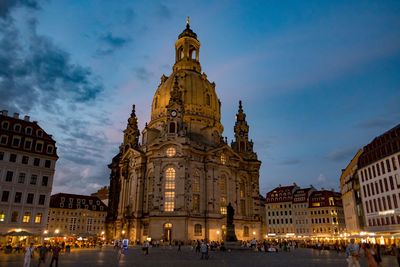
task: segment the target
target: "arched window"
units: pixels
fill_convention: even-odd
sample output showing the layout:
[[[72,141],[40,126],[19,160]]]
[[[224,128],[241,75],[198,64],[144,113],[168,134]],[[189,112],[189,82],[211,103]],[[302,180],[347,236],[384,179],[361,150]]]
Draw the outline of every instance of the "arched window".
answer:
[[[243,236],[245,237],[249,237],[249,227],[248,226],[244,226],[243,231]]]
[[[202,225],[200,224],[195,224],[194,231],[194,235],[197,236],[201,236],[202,234]]]
[[[220,213],[224,215],[228,214],[227,213],[227,194],[226,181],[226,177],[223,173],[220,178],[219,180],[220,198]]]
[[[178,50],[178,60],[182,60],[184,57],[183,47],[179,47]]]
[[[170,122],[169,125],[169,133],[176,133],[176,126],[175,122]]]
[[[165,211],[169,212],[174,211],[174,206],[175,194],[174,189],[175,191],[175,177],[176,173],[174,168],[168,168],[165,173],[165,183],[164,190],[165,188],[164,197],[164,211]]]

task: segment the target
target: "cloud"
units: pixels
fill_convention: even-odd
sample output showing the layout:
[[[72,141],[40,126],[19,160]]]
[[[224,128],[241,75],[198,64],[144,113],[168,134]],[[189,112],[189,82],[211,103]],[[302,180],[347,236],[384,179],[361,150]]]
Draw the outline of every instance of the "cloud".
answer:
[[[20,6],[24,6],[33,9],[39,9],[39,5],[38,1],[34,0],[1,0],[0,3],[0,17],[4,18],[7,16],[8,16],[12,9]]]
[[[124,47],[127,43],[131,42],[131,39],[127,38],[125,38],[113,35],[113,33],[109,32],[108,32],[99,38],[100,43],[100,47],[96,50],[96,55],[101,56],[108,55],[113,53],[118,49]]]
[[[38,35],[36,31],[36,20],[31,18],[26,21],[26,26],[29,31],[28,36],[22,36],[20,31],[12,21],[5,19],[0,19],[0,63],[1,67],[0,72],[0,106],[7,109],[27,112],[35,108],[42,108],[47,111],[52,112],[59,112],[60,108],[59,101],[70,103],[83,103],[92,101],[103,91],[103,87],[98,78],[94,76],[89,68],[78,65],[71,62],[70,55],[59,47],[55,45],[49,37]]]
[[[153,76],[154,74],[146,69],[147,68],[142,67],[138,67],[134,69],[134,72],[136,76],[139,80],[145,81],[149,81]]]
[[[356,153],[358,149],[355,147],[351,146],[346,148],[338,149],[331,151],[327,156],[328,159],[332,161],[339,162],[352,159],[353,157]]]

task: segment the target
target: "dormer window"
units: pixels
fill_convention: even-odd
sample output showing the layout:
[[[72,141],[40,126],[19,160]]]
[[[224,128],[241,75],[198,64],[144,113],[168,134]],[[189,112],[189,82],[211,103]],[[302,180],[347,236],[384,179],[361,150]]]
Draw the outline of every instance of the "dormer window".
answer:
[[[8,121],[4,121],[2,124],[2,129],[7,130],[8,130],[9,126],[9,122]]]
[[[42,136],[43,138],[43,131],[39,129],[38,129],[36,133],[37,136],[41,138]]]
[[[53,152],[54,147],[52,145],[48,145],[47,148],[47,154],[52,154]]]
[[[14,131],[16,132],[20,132],[21,128],[21,125],[19,124],[15,124],[14,127]]]
[[[25,128],[25,132],[27,135],[31,135],[32,133],[32,127],[27,127]]]

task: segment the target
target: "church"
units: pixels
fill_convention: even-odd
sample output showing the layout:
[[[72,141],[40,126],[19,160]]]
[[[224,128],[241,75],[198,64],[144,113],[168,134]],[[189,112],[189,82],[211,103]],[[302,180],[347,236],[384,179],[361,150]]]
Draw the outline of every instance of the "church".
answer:
[[[138,130],[138,121],[134,105],[126,127],[123,133],[123,142],[109,166],[111,172],[110,177],[109,208],[106,220],[106,235],[108,240],[128,239],[132,242],[148,240],[159,240],[163,242],[186,241],[201,239],[220,241],[224,240],[226,234],[227,206],[230,202],[234,210],[235,234],[239,240],[262,239],[262,211],[259,192],[259,171],[261,163],[253,149],[253,142],[249,138],[249,128],[241,101],[239,103],[234,130],[234,140],[229,144],[222,134],[224,129],[221,123],[221,103],[216,93],[215,83],[208,80],[200,65],[200,42],[187,21],[186,27],[175,42],[175,61],[172,72],[169,76],[162,75],[160,83],[154,95],[151,108],[151,118],[142,131]]]

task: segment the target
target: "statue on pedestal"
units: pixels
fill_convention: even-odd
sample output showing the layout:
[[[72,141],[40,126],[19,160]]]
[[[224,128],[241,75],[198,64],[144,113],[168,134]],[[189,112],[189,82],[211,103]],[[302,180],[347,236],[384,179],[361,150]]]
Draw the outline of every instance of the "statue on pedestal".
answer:
[[[227,207],[227,226],[226,241],[230,242],[235,241],[237,241],[237,238],[235,232],[235,227],[233,223],[234,215],[234,209],[231,204],[230,202]]]

